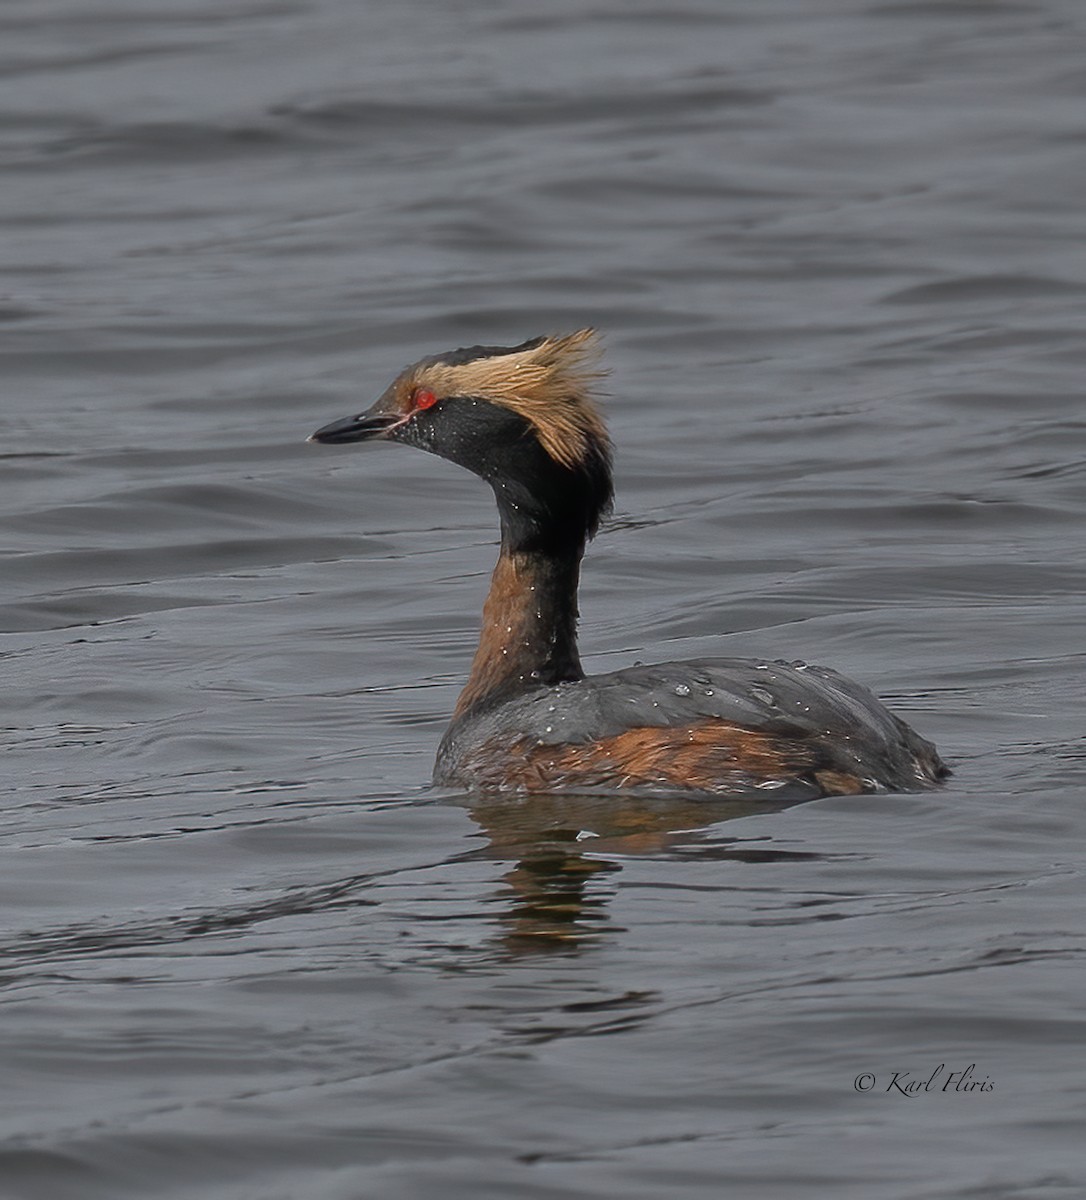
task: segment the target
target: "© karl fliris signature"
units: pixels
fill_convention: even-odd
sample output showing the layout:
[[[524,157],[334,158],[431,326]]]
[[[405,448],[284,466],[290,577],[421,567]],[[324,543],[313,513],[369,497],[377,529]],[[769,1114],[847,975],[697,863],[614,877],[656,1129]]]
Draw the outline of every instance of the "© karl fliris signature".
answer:
[[[863,1092],[875,1091],[912,1097],[934,1093],[956,1093],[991,1092],[995,1090],[995,1083],[986,1075],[980,1079],[975,1062],[960,1070],[950,1070],[941,1062],[934,1070],[927,1071],[899,1070],[881,1073],[861,1072],[853,1080],[854,1091]]]

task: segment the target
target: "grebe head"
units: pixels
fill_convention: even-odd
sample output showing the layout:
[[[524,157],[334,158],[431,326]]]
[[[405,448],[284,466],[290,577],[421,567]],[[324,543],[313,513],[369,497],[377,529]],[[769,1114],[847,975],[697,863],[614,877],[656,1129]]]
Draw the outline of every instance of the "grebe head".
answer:
[[[597,342],[593,330],[583,329],[565,336],[535,338],[513,347],[474,346],[423,359],[404,370],[368,411],[323,426],[308,440],[331,445],[380,439],[416,446],[461,465],[492,484],[501,514],[503,545],[516,550],[577,549],[593,534],[612,500],[611,450],[606,428],[588,393],[600,373],[591,365]]]

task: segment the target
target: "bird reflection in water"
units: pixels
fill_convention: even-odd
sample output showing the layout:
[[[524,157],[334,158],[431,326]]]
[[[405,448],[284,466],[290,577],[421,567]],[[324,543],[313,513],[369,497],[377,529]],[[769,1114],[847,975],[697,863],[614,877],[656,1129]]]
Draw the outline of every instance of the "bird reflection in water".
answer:
[[[610,929],[607,906],[615,891],[613,880],[627,858],[674,858],[746,862],[791,861],[824,857],[816,853],[780,850],[759,839],[721,836],[716,828],[720,823],[758,814],[778,812],[799,803],[799,799],[735,797],[717,801],[553,794],[522,797],[481,798],[469,801],[469,812],[487,839],[487,845],[470,856],[512,864],[502,877],[504,888],[500,941],[504,953],[517,956],[577,952]]]

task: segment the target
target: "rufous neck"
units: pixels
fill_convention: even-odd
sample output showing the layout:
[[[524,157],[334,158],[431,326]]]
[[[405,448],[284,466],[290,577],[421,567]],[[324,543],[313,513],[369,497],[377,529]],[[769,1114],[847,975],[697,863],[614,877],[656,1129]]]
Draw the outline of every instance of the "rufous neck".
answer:
[[[584,678],[577,649],[577,591],[581,553],[579,547],[560,554],[511,549],[504,541],[483,611],[481,636],[467,683],[457,702],[454,717],[506,691]]]

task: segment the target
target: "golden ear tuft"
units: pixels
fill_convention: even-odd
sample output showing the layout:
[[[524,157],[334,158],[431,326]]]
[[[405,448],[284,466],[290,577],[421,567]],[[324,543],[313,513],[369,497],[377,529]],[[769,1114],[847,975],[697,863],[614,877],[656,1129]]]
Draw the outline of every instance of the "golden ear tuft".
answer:
[[[572,469],[585,461],[593,447],[606,452],[609,444],[604,420],[590,398],[591,386],[606,373],[595,365],[600,350],[595,330],[584,328],[566,335],[544,337],[504,352],[497,352],[456,364],[433,360],[419,366],[413,380],[415,386],[425,385],[441,396],[477,396],[510,409],[531,423],[548,455],[563,465]]]

